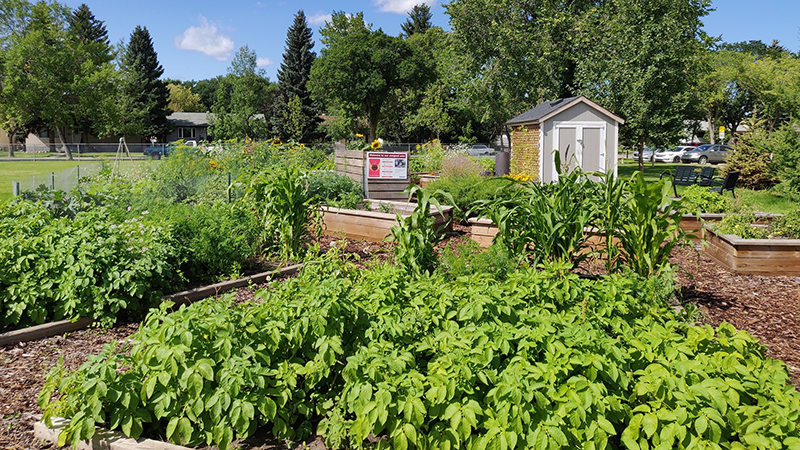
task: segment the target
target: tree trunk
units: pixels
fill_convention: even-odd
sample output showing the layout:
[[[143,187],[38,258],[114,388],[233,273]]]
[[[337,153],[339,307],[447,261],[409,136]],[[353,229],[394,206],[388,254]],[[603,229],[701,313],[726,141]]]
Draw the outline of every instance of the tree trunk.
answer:
[[[9,131],[7,134],[9,144],[8,151],[8,156],[11,158],[15,157],[14,152],[14,138],[16,134],[14,131]]]
[[[67,146],[64,137],[65,131],[64,131],[59,127],[56,128],[56,129],[61,147],[64,151],[68,160],[73,160],[73,157],[70,149],[68,145]]]
[[[709,136],[709,140],[711,144],[715,144],[715,131],[714,133],[715,126],[714,121],[710,114],[708,115],[707,116],[707,125]]]
[[[643,151],[645,139],[646,138],[642,135],[639,139],[637,143],[638,157],[638,170],[641,172],[645,171],[644,170],[643,159]]]

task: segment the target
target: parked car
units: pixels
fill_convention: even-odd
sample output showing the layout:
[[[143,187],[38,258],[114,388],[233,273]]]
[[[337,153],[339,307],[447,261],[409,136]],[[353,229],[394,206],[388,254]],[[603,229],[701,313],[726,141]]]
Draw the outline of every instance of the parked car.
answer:
[[[653,160],[654,151],[646,147],[644,147],[642,153],[643,157],[643,161],[648,162],[652,162]],[[639,155],[638,149],[637,151],[632,152],[632,156],[634,161],[638,161]]]
[[[169,143],[171,144],[159,146],[145,147],[143,151],[144,155],[151,158],[157,160],[163,157],[168,157],[171,152],[175,147],[176,143]],[[183,144],[192,147],[197,147],[197,142],[193,140],[183,142]]]
[[[696,148],[692,146],[679,146],[674,148],[668,149],[658,149],[654,154],[654,161],[658,162],[671,163],[680,163],[682,155],[688,150]]]
[[[483,156],[492,155],[496,153],[494,149],[484,144],[472,144],[468,150],[469,156]]]
[[[684,163],[693,163],[704,164],[709,163],[714,164],[723,163],[728,155],[733,150],[730,146],[721,144],[705,144],[685,151],[680,160]]]

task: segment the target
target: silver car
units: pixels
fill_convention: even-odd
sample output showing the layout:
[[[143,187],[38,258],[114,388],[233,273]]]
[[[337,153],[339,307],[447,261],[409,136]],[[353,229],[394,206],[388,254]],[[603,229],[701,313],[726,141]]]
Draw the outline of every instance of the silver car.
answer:
[[[654,161],[658,162],[669,163],[680,163],[682,155],[688,150],[696,148],[692,146],[677,146],[679,147],[668,149],[657,149],[654,155]]]
[[[693,163],[704,164],[709,163],[713,164],[724,163],[727,155],[734,150],[729,146],[721,144],[704,144],[693,149],[687,150],[681,157],[681,161],[684,163]]]

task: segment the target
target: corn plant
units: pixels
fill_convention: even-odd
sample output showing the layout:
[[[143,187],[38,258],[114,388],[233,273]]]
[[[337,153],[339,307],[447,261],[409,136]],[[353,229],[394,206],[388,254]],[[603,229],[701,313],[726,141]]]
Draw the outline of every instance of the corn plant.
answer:
[[[266,171],[246,175],[238,181],[245,182],[245,194],[242,200],[243,204],[250,205],[256,209],[262,224],[261,244],[267,252],[276,252],[285,261],[300,257],[306,244],[321,230],[321,217],[314,203],[314,196],[310,192],[308,186],[308,174],[294,167],[283,167],[279,166]]]
[[[416,196],[417,204],[415,208],[409,216],[405,217],[397,213],[397,225],[393,226],[391,240],[396,243],[394,250],[396,261],[409,273],[417,275],[434,270],[437,260],[434,245],[442,239],[441,233],[446,224],[435,229],[435,218],[430,214],[432,205],[442,214],[442,207],[434,195],[441,195],[452,200],[449,194],[437,191],[433,194],[417,186],[412,186],[405,191],[411,197]]]
[[[596,186],[579,168],[563,175],[558,153],[554,152],[557,170],[560,175],[557,184],[523,183],[508,178],[509,185],[505,187],[507,195],[501,195],[492,200],[477,201],[473,208],[481,215],[492,220],[499,229],[493,243],[505,247],[511,255],[517,258],[529,258],[533,264],[563,261],[569,262],[575,267],[587,257],[587,253],[580,251],[585,245],[588,238],[584,233],[584,228],[592,225],[598,214],[597,204],[594,194]]]

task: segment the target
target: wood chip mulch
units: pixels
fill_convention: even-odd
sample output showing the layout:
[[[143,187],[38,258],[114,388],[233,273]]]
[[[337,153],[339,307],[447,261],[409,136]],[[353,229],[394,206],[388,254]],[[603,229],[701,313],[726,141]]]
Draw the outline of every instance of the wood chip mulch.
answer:
[[[786,363],[794,385],[800,387],[800,277],[771,277],[735,274],[713,263],[709,258],[690,249],[676,249],[670,260],[684,269],[679,275],[683,300],[696,302],[702,312],[702,320],[712,326],[727,322],[756,336],[767,348],[767,354]],[[124,341],[138,329],[138,324],[122,324],[110,329],[89,329],[68,334],[0,348],[0,450],[47,449],[55,447],[36,441],[31,430],[35,421],[32,415],[41,413],[36,402],[47,371],[63,356],[66,368],[74,369],[84,362],[88,355],[98,353],[104,344],[113,341]],[[324,237],[319,244],[324,251],[334,246],[343,248],[360,267],[376,263],[384,263],[391,260],[391,244],[359,242]],[[253,450],[285,448],[284,444],[273,440],[259,444],[251,440],[240,442],[241,448]],[[252,299],[252,288],[236,292],[237,302]],[[467,228],[456,226],[455,239],[466,239]],[[324,445],[315,441],[310,447],[324,449]]]

